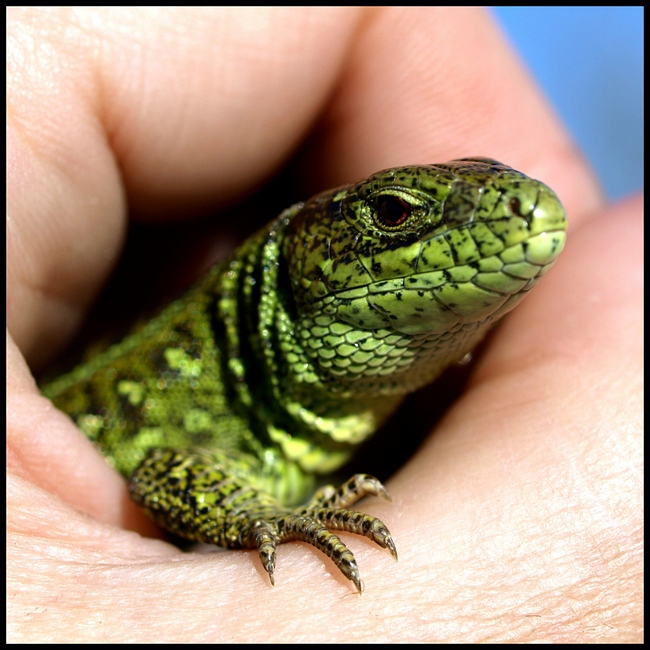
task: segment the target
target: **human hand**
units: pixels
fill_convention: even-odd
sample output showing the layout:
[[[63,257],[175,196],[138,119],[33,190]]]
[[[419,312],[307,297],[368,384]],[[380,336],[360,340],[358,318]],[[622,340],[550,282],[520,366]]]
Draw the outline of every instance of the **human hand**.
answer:
[[[8,631],[11,640],[202,641],[568,641],[639,640],[642,623],[642,305],[641,199],[607,207],[582,158],[484,12],[460,9],[191,9],[140,10],[27,8],[8,11],[7,305],[9,335],[7,382]],[[309,192],[357,179],[383,167],[475,155],[492,156],[548,183],[563,200],[571,222],[567,247],[553,271],[492,337],[466,391],[416,456],[388,484],[394,504],[370,501],[362,508],[387,522],[401,555],[398,563],[360,537],[349,540],[367,586],[359,599],[330,563],[297,542],[280,547],[275,589],[269,587],[254,551],[188,555],[153,537],[160,533],[128,499],[124,484],[71,422],[40,397],[25,361],[37,365],[73,334],[120,252],[129,207],[139,219],[180,218],[234,201],[268,177],[311,132],[305,154]]]

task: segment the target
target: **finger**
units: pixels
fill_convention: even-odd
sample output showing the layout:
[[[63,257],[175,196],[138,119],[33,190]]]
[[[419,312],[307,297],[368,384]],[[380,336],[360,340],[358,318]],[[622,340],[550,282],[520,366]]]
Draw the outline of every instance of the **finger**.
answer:
[[[472,8],[414,8],[387,7],[376,11],[363,25],[350,56],[338,90],[325,116],[312,154],[310,167],[319,166],[324,185],[336,185],[386,167],[404,164],[441,162],[452,158],[480,155],[496,158],[548,183],[559,195],[574,222],[601,202],[600,192],[584,160],[551,108],[486,11]]]
[[[8,29],[8,256],[9,328],[22,349],[33,356],[45,339],[52,347],[69,334],[114,262],[124,235],[127,203],[139,217],[150,215],[192,214],[232,199],[260,182],[292,150],[313,121],[336,78],[355,29],[358,10],[305,8],[195,9],[10,9]]]

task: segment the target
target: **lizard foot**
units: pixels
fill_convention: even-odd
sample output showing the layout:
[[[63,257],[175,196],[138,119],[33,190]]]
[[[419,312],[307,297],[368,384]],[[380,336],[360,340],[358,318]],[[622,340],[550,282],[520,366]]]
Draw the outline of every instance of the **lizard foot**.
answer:
[[[228,548],[257,548],[263,566],[274,584],[277,545],[292,540],[299,540],[309,543],[330,557],[342,573],[353,582],[359,594],[364,590],[354,555],[333,531],[345,531],[365,536],[387,550],[397,560],[397,552],[391,534],[381,520],[350,508],[364,496],[377,496],[390,500],[388,493],[378,479],[366,474],[357,474],[337,489],[331,485],[321,488],[305,506],[292,509],[283,506],[270,494],[249,485],[241,477],[241,461],[233,470],[233,463],[223,454],[196,454],[181,450],[152,449],[133,475],[129,487],[131,497],[162,527],[186,539],[214,544]]]
[[[363,587],[354,555],[332,530],[338,530],[358,534],[367,537],[383,548],[387,548],[393,557],[397,559],[397,551],[389,530],[381,520],[358,511],[348,508],[365,496],[378,496],[390,501],[390,497],[381,483],[375,478],[366,474],[357,474],[337,489],[331,485],[321,488],[306,506],[270,521],[258,522],[251,532],[263,565],[274,585],[275,556],[276,544],[294,540],[304,541],[312,545],[330,557],[345,577],[353,582],[358,592],[362,593]]]

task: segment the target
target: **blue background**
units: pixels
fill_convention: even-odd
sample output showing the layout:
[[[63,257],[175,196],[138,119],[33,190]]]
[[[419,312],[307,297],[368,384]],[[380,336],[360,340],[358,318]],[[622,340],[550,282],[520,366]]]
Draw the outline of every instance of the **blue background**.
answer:
[[[643,7],[492,7],[492,12],[546,94],[597,173],[608,197],[612,199],[619,198],[643,187]]]

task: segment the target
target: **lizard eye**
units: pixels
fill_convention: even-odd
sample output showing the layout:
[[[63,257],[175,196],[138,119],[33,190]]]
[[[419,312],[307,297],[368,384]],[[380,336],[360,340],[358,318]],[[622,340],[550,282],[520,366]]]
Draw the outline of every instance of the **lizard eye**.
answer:
[[[376,205],[377,216],[380,224],[390,228],[391,227],[399,226],[407,220],[411,212],[412,208],[408,203],[398,197],[390,195],[384,195],[377,198]]]

